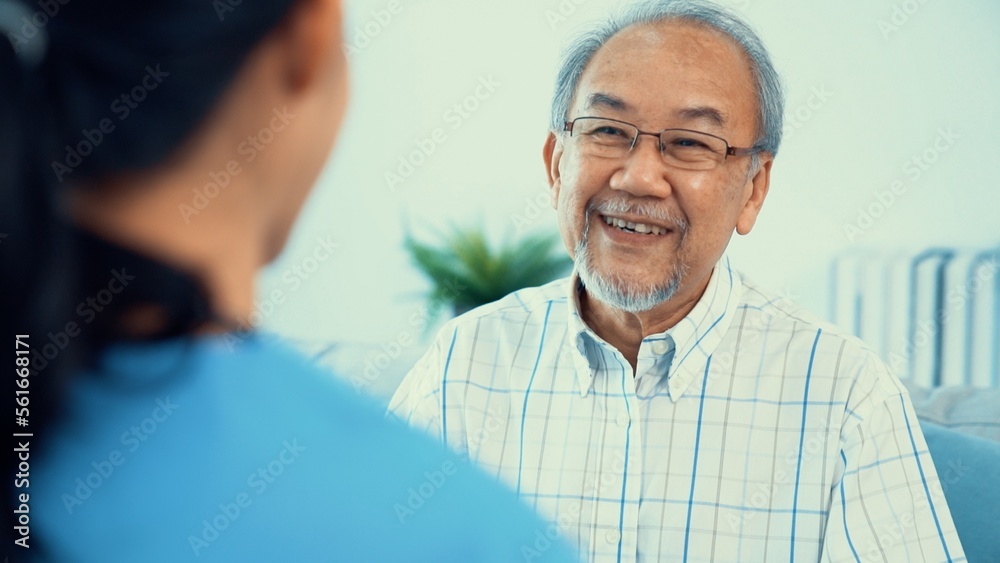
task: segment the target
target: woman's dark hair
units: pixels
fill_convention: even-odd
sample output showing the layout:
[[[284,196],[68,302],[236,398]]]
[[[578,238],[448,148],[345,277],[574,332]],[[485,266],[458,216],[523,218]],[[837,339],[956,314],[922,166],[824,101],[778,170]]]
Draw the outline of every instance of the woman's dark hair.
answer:
[[[65,212],[68,187],[81,189],[113,174],[146,169],[167,159],[206,117],[253,47],[283,20],[294,0],[246,2],[239,0],[43,0],[29,1],[0,0],[0,29],[10,42],[0,40],[0,270],[3,282],[0,321],[3,354],[9,363],[15,355],[16,335],[29,334],[28,426],[19,426],[9,410],[21,377],[5,376],[8,391],[4,398],[9,432],[32,432],[31,461],[44,449],[45,432],[60,412],[61,389],[93,359],[100,348],[123,335],[118,314],[132,305],[152,303],[166,311],[166,323],[159,336],[187,332],[211,315],[196,279],[144,260],[73,227]],[[79,306],[116,276],[109,265],[125,263],[149,273],[118,272],[137,279],[114,305],[93,316],[94,308]],[[19,460],[7,449],[3,489],[4,529],[13,528],[13,487]]]

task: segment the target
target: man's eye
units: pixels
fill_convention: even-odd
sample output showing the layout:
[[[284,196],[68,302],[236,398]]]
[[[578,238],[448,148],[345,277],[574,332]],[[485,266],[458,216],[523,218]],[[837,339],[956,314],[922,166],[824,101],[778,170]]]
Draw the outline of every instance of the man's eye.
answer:
[[[704,143],[696,139],[686,138],[676,138],[669,142],[670,145],[679,148],[709,148]]]
[[[597,128],[590,133],[593,135],[605,137],[618,137],[627,138],[628,136],[626,132],[622,129],[614,127],[608,126],[603,126]]]

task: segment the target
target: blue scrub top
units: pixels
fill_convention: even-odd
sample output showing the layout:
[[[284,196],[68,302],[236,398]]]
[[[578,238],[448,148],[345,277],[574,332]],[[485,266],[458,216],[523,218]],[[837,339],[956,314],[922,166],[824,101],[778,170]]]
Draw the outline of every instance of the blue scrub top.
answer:
[[[106,350],[95,370],[74,377],[58,424],[32,439],[32,451],[41,451],[31,475],[31,544],[43,543],[50,560],[90,562],[264,561],[465,562],[578,561],[560,540],[559,526],[544,523],[510,492],[428,439],[383,416],[382,409],[283,345],[256,334],[242,338],[229,334],[145,344],[118,344]]]

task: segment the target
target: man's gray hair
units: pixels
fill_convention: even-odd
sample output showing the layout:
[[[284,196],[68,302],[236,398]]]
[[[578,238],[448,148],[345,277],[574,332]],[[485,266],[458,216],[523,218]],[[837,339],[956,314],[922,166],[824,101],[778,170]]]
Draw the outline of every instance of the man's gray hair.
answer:
[[[571,44],[566,52],[558,75],[551,109],[550,126],[553,131],[562,131],[564,123],[568,118],[571,103],[585,68],[599,48],[619,32],[632,25],[673,20],[696,23],[714,29],[733,39],[744,51],[750,60],[757,93],[758,109],[756,150],[776,155],[782,138],[784,103],[784,95],[780,79],[760,38],[745,21],[725,8],[706,0],[644,0],[629,7],[597,28],[582,35]]]

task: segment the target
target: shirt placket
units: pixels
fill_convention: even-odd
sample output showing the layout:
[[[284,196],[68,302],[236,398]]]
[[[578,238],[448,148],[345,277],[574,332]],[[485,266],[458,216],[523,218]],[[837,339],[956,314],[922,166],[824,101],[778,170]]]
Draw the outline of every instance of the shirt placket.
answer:
[[[625,488],[625,498],[622,528],[622,562],[635,562],[637,558],[638,534],[640,497],[642,489],[642,457],[643,450],[641,426],[642,421],[640,407],[635,391],[634,382],[627,382],[632,384],[627,386],[626,398],[629,408],[629,421],[627,430],[629,435]]]
[[[607,382],[607,397],[605,412],[605,439],[595,495],[599,500],[592,544],[596,553],[608,556],[595,557],[594,561],[635,562],[637,557],[639,505],[641,490],[642,448],[640,426],[640,412],[631,371],[623,358],[615,351],[605,350],[607,372],[602,374]]]

